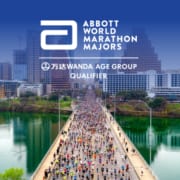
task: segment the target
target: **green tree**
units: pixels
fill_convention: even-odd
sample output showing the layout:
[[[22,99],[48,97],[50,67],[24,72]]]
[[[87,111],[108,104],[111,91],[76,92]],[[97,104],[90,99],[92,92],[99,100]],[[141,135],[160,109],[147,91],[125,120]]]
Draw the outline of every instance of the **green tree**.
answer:
[[[23,173],[23,169],[17,168],[11,168],[6,170],[5,171],[5,172],[1,174],[0,175],[0,180],[23,180],[22,175],[23,177],[24,171]]]
[[[30,91],[28,91],[26,92],[20,96],[23,97],[27,97],[25,98],[31,97],[35,97],[36,95],[36,94]]]
[[[57,101],[58,99],[58,94],[57,93],[53,93],[49,96],[49,100],[52,101]]]
[[[160,110],[165,109],[165,108],[167,104],[167,103],[166,99],[162,97],[156,97],[155,99],[150,102],[149,101],[149,106],[154,109],[156,110]]]
[[[124,100],[133,100],[131,99],[138,100],[144,100],[145,99],[147,95],[146,91],[140,90],[133,90],[129,91],[122,91],[117,94],[117,95],[121,96]]]
[[[108,104],[106,105],[107,109],[110,109],[111,105],[110,107],[110,104]]]
[[[72,99],[68,96],[64,96],[62,100],[65,101],[70,101]]]

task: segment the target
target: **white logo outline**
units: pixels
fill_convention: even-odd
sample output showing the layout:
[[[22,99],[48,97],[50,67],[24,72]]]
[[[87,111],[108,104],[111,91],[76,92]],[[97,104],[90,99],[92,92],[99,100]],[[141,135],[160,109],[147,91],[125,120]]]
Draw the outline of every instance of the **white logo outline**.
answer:
[[[43,30],[40,35],[40,38],[41,48],[45,50],[73,50],[77,48],[77,25],[76,21],[72,20],[41,20],[40,22],[41,26],[71,26],[72,28],[72,43],[70,44],[47,44],[46,41],[47,36],[56,36],[54,35],[63,36],[67,36],[69,35],[68,30]]]

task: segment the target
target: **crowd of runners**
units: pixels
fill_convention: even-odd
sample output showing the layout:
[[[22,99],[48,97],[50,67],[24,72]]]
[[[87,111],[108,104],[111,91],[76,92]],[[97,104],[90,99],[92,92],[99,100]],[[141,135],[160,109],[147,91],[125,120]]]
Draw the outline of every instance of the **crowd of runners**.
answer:
[[[89,91],[82,102],[77,105],[74,114],[74,118],[69,127],[67,131],[62,132],[63,135],[66,136],[65,140],[61,139],[60,138],[59,145],[54,153],[52,161],[48,169],[44,170],[44,179],[57,180],[123,180],[130,180],[134,179],[131,174],[132,170],[126,155],[122,149],[117,144],[114,136],[112,132],[107,119],[104,112],[99,104],[96,100],[95,95],[90,91]]]

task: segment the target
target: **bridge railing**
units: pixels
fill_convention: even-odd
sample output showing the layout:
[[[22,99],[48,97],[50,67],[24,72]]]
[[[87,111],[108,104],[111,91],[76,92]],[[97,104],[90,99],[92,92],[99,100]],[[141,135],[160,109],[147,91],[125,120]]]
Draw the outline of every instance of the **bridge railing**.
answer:
[[[68,128],[67,126],[71,124],[69,123],[73,120],[74,116],[74,113],[72,113],[68,119],[68,120],[64,126],[60,131],[55,139],[53,143],[50,147],[45,155],[36,169],[31,177],[31,180],[36,180],[36,177],[42,166],[45,162],[46,161],[48,156],[49,156],[52,149],[59,141],[60,137],[62,133],[62,131],[65,131],[63,130]],[[47,166],[48,169],[49,165],[49,163]],[[42,178],[43,180],[43,175]]]
[[[142,156],[139,152],[135,146],[129,138],[121,127],[117,122],[109,111],[104,106],[102,107],[104,111],[104,112],[108,114],[109,115],[109,119],[110,117],[113,121],[113,124],[114,122],[116,127],[118,127],[116,128],[120,130],[121,134],[123,134],[124,137],[128,142],[132,148],[133,149],[134,149],[137,155],[138,155],[145,166],[145,167],[150,173],[151,175],[152,173],[153,178],[156,180],[158,179],[154,172],[150,167]],[[133,167],[137,175],[138,177],[139,175],[135,169],[135,168],[134,164]],[[118,139],[120,140],[119,137]]]

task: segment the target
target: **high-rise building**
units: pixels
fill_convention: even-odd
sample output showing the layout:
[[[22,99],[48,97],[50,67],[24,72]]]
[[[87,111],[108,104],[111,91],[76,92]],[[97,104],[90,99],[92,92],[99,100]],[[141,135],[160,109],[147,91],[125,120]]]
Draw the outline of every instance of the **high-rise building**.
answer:
[[[69,76],[69,71],[68,69],[64,70],[58,70],[55,69],[51,70],[51,91],[54,92],[67,89],[70,89],[71,85]],[[65,57],[64,59],[56,60],[51,60],[51,63],[56,64],[68,64],[69,62],[68,55],[66,51],[54,51],[52,54],[52,56],[61,57]]]
[[[0,80],[1,94],[3,90],[4,92],[2,93],[6,96],[4,97],[9,97],[14,96],[14,98],[17,94],[17,88],[19,87],[20,83],[19,81],[9,80]]]
[[[20,96],[26,94],[24,93],[30,92],[36,95],[37,96],[42,96],[43,92],[43,89],[42,84],[21,84],[17,89],[17,96],[20,97]]]
[[[0,63],[0,80],[12,80],[12,65],[9,63],[4,62]]]
[[[27,55],[28,75],[28,82],[31,83],[40,83],[47,86],[43,86],[47,88],[49,89],[48,90],[49,94],[50,92],[59,91],[63,89],[70,89],[69,72],[68,70],[62,70],[50,69],[47,71],[43,71],[41,68],[41,64],[45,62],[51,64],[55,63],[56,64],[64,63],[65,64],[69,63],[69,61],[66,57],[68,57],[67,52],[65,51],[45,51],[41,49],[40,44],[40,33],[37,31],[30,31],[32,32],[28,32],[27,39]],[[65,57],[65,58],[66,59],[57,60],[51,59],[45,60],[41,60],[40,57],[42,56],[49,57],[49,56],[53,57],[54,56],[61,57]],[[50,38],[49,42],[54,43],[55,40],[57,43],[57,39],[52,39]],[[46,91],[47,93],[47,89],[46,88]]]
[[[128,74],[122,73],[124,74],[109,74],[107,75],[107,79],[103,79],[103,91],[111,94],[115,94],[121,91],[141,90],[147,90],[148,82],[147,75],[143,73],[144,74]]]
[[[29,31],[27,35],[27,56],[28,78],[28,82],[31,83],[39,83],[44,79],[43,74],[41,68],[41,60],[38,58],[42,55],[42,51],[40,47],[40,33],[37,31]]]
[[[154,48],[151,43],[151,42],[146,34],[143,30],[137,29],[132,33],[138,36],[138,42],[136,43],[131,43],[127,44],[127,47],[125,51],[124,52],[124,57],[138,57],[138,59],[123,59],[122,62],[123,63],[137,64],[137,68],[132,70],[126,70],[123,72],[127,73],[131,73],[142,72],[150,70],[153,70],[157,72],[161,72],[161,62],[158,58],[157,54],[155,52]]]
[[[70,89],[71,85],[69,77],[69,70],[50,69],[47,71],[43,71],[41,68],[41,64],[45,62],[51,64],[68,64],[70,60],[69,58],[68,60],[68,52],[64,51],[45,51],[41,49],[40,44],[40,33],[37,31],[29,31],[27,37],[27,51],[26,55],[27,55],[28,78],[28,82],[31,83],[40,83],[44,85],[45,85],[46,89],[45,91],[49,93],[62,90],[65,89]],[[40,59],[41,56],[50,57],[65,57],[64,59],[56,60],[52,59],[44,60]],[[50,38],[48,42],[55,43],[59,41],[58,39]]]
[[[180,70],[175,70],[171,71],[166,71],[159,73],[154,72],[156,71],[149,71],[138,73],[127,73],[109,74],[107,75],[107,79],[103,79],[103,91],[114,95],[115,94],[122,91],[141,90],[146,91],[149,95],[162,96],[172,100],[179,99],[180,99]]]
[[[26,81],[27,79],[27,65],[26,50],[14,50],[13,69],[13,79],[15,80]]]
[[[116,64],[119,63],[119,60],[115,59],[112,58],[115,57],[115,52],[113,51],[108,50],[110,51],[106,51],[102,50],[100,56],[101,60],[100,58],[100,63],[103,64],[109,64],[109,68],[110,67],[107,71],[107,69],[105,70],[100,70],[101,73],[112,73],[110,74],[114,73],[118,73],[116,72],[118,71],[111,69],[111,66],[112,64]]]

